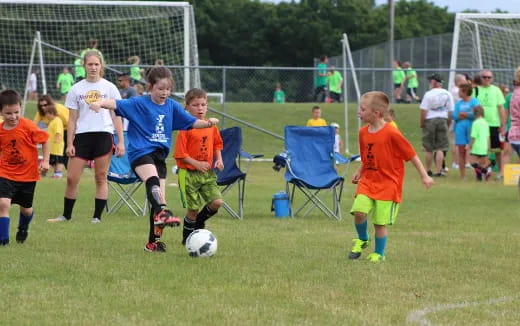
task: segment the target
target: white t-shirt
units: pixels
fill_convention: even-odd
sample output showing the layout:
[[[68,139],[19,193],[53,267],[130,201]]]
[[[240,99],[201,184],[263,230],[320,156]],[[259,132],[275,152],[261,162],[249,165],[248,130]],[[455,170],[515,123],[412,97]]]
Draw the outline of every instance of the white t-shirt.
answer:
[[[452,95],[446,90],[442,88],[433,88],[424,94],[420,107],[421,110],[426,110],[427,112],[425,120],[436,118],[443,118],[447,119],[450,111],[453,111],[454,105]]]
[[[94,102],[107,99],[121,99],[119,91],[115,85],[102,78],[96,82],[90,82],[85,79],[73,85],[73,86],[67,95],[65,105],[71,110],[78,110],[78,118],[76,124],[76,134],[91,132],[105,132],[114,133],[114,125],[109,110],[103,109],[98,113],[90,109],[89,105]]]
[[[37,77],[35,73],[31,73],[30,77],[29,86],[29,91],[32,92],[36,91],[37,89]]]

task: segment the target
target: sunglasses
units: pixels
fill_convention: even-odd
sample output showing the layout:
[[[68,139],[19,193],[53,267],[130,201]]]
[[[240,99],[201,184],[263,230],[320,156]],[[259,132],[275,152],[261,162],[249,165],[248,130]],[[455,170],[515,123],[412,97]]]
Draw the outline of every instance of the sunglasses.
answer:
[[[490,76],[482,76],[483,79],[491,79],[494,77]]]
[[[40,106],[46,106],[49,104],[47,103],[40,103]]]

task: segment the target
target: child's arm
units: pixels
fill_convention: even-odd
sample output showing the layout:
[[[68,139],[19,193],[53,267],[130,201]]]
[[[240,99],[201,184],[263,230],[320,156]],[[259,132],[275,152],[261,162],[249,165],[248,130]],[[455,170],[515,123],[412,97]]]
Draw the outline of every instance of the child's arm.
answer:
[[[410,161],[414,166],[418,172],[422,180],[423,185],[427,188],[427,189],[431,187],[434,183],[433,179],[429,176],[428,175],[422,163],[417,155],[415,155]]]
[[[210,119],[206,120],[197,119],[193,125],[192,124],[192,128],[196,129],[209,128],[215,126],[220,121],[216,118],[208,118]]]
[[[48,141],[42,144],[42,146],[43,160],[41,165],[41,169],[43,172],[47,172],[49,170],[50,148],[49,141]]]
[[[105,99],[107,100],[98,101],[90,104],[90,109],[96,112],[99,112],[102,108],[110,110],[115,110],[116,108],[116,101],[113,99]]]
[[[361,178],[361,173],[363,165],[363,163],[361,163],[357,170],[356,170],[352,176],[351,182],[354,184],[357,184]]]
[[[69,110],[69,118],[67,128],[67,135],[66,154],[70,157],[76,156],[75,155],[75,148],[73,144],[74,139],[75,135],[76,125],[78,114],[77,110]]]
[[[202,172],[206,172],[211,169],[211,165],[208,162],[204,161],[199,161],[192,158],[188,156],[189,157],[182,158],[181,161],[194,167],[199,171]]]
[[[214,167],[218,169],[220,171],[222,171],[224,168],[223,160],[222,159],[221,150],[215,150],[215,157],[216,155],[215,165]]]
[[[60,133],[56,133],[54,138],[53,142],[57,144],[61,142],[63,138],[63,137]]]
[[[123,123],[122,118],[115,115],[114,112],[110,112],[111,116],[118,139],[118,143],[115,150],[116,157],[122,157],[125,153],[125,145],[124,138]]]

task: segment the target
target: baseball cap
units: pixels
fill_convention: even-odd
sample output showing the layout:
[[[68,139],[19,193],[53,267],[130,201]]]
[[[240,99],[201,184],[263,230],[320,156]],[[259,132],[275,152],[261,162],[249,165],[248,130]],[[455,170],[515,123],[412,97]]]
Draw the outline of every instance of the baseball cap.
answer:
[[[329,126],[336,128],[340,128],[339,124],[334,122],[329,124],[331,125]]]
[[[435,73],[430,75],[426,78],[429,80],[434,80],[440,83],[444,82],[443,81],[442,78],[439,74]]]

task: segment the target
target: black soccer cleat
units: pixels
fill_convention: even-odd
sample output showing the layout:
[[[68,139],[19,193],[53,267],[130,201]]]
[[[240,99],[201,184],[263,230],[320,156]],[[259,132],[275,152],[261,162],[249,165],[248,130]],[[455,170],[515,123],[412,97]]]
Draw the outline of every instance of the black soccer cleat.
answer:
[[[28,230],[24,229],[19,229],[17,233],[16,234],[16,242],[19,243],[24,243],[28,236]]]

